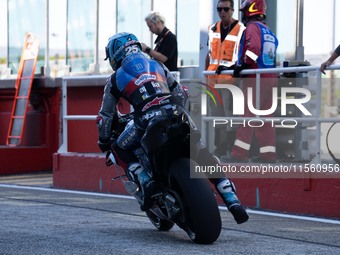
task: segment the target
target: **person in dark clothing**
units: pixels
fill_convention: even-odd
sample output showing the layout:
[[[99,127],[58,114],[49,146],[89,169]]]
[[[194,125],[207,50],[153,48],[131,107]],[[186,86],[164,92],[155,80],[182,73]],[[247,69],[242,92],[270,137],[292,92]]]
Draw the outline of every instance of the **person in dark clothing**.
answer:
[[[170,71],[177,71],[178,48],[177,43],[177,39],[175,35],[165,26],[165,21],[164,17],[157,12],[151,12],[145,19],[146,22],[149,29],[153,34],[157,35],[155,42],[154,42],[156,46],[153,50],[149,47],[146,44],[142,43],[142,51],[148,54],[150,57],[162,62]]]

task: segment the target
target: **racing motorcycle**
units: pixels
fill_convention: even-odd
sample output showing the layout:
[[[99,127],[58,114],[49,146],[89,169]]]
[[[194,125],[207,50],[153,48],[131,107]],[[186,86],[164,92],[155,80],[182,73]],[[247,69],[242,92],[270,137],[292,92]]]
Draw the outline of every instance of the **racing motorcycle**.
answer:
[[[165,118],[157,117],[157,121],[152,121],[148,127],[141,140],[141,147],[136,150],[135,153],[140,162],[156,182],[157,192],[152,196],[153,204],[151,208],[146,211],[146,215],[154,226],[161,231],[168,231],[176,224],[187,233],[191,240],[200,244],[210,244],[217,240],[221,231],[221,219],[220,214],[214,193],[207,178],[195,172],[196,162],[192,160],[198,152],[200,144],[200,136],[199,132],[192,129],[190,118],[185,114],[171,118]],[[141,203],[142,201],[142,194],[140,185],[136,177],[127,170],[126,171],[123,179],[117,166],[118,176],[122,181],[127,192],[133,196]],[[107,157],[115,159],[110,151]]]

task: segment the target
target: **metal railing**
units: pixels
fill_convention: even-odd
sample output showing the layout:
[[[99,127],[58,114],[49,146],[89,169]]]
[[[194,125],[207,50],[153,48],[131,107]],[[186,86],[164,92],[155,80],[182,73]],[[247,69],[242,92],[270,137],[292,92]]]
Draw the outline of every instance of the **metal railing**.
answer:
[[[321,118],[322,88],[322,81],[319,66],[303,66],[301,67],[289,67],[265,69],[255,69],[243,70],[240,74],[256,74],[256,105],[259,106],[260,84],[260,80],[261,74],[270,73],[296,73],[316,71],[316,116],[312,117],[293,117],[299,122],[316,122],[316,145],[317,151],[315,160],[320,163],[320,151],[321,143],[320,139],[321,129],[321,123],[336,123],[340,122],[340,118]],[[63,77],[62,80],[62,143],[57,153],[64,153],[68,152],[68,135],[67,122],[74,120],[95,120],[96,115],[68,115],[67,110],[67,86],[82,86],[86,85],[103,86],[109,75],[92,75],[90,76],[79,76]],[[206,131],[203,124],[214,119],[214,116],[202,116],[202,135],[203,139],[206,139]],[[326,70],[340,70],[340,65],[333,65],[326,68]],[[268,121],[280,121],[284,118],[276,117],[274,118],[264,118]],[[216,74],[215,72],[209,71],[203,71],[204,76]],[[230,120],[235,120],[246,119],[241,117],[231,117]],[[222,74],[232,74],[234,71],[223,71]],[[180,79],[181,82],[188,82],[190,79]],[[192,79],[194,81],[198,79]],[[260,117],[255,117],[260,119]]]
[[[320,153],[321,147],[321,123],[336,123],[340,122],[340,118],[325,118],[321,117],[322,91],[322,82],[321,75],[320,66],[297,66],[295,67],[272,68],[262,69],[252,69],[244,70],[240,73],[243,75],[252,74],[256,74],[256,100],[255,104],[257,109],[259,109],[261,86],[260,82],[261,80],[261,74],[272,73],[299,73],[316,71],[316,112],[315,116],[307,117],[294,117],[294,120],[301,123],[310,122],[316,123],[316,155],[312,162],[321,162],[321,157]],[[264,121],[281,121],[287,119],[280,117],[267,118],[263,118],[256,116],[251,118],[239,117],[228,117],[229,120],[233,120],[237,121],[242,120],[258,119]],[[206,136],[205,123],[213,120],[217,118],[213,116],[202,116],[202,137],[205,142],[207,138]],[[340,65],[334,65],[329,67],[325,70],[336,70],[340,69]],[[204,71],[203,74],[205,76],[211,75],[215,75],[215,71]],[[234,71],[230,70],[231,71],[222,71],[221,74],[227,74],[232,75]]]
[[[67,90],[68,86],[81,86],[90,85],[103,86],[109,76],[107,75],[90,75],[88,76],[77,76],[63,77],[62,80],[62,143],[59,149],[58,148],[58,153],[64,153],[68,152],[68,126],[67,124],[69,120],[95,120],[97,115],[68,115],[67,106]]]
[[[90,86],[88,85],[96,86],[104,86],[109,75],[90,75],[88,76],[70,76],[62,78],[62,140],[61,145],[58,150],[58,153],[64,153],[68,152],[68,128],[67,123],[71,120],[95,120],[98,115],[68,115],[67,98],[67,86]],[[179,82],[180,80],[180,73],[177,71],[171,72],[175,78]]]

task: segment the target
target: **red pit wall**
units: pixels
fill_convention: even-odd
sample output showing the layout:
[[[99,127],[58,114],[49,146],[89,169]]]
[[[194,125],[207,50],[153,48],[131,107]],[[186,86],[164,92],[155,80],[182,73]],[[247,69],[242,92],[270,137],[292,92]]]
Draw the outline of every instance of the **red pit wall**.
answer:
[[[243,179],[233,179],[236,186],[238,195],[241,201],[245,206],[249,207],[275,211],[325,217],[340,218],[340,179],[247,179]],[[105,164],[105,156],[102,154],[85,154],[68,153],[64,154],[54,154],[54,161],[53,184],[54,188],[63,188],[68,189],[120,194],[127,194],[120,180],[113,181],[110,180],[118,174],[113,166],[107,167]],[[217,197],[219,204],[223,205],[222,200]]]
[[[237,191],[242,202],[249,207],[258,207],[262,209],[271,210],[282,212],[303,214],[317,216],[340,218],[340,208],[339,204],[340,200],[340,179],[286,179],[278,178],[276,179],[235,179],[234,181],[237,187]]]
[[[122,183],[119,179],[112,181],[112,178],[118,176],[115,166],[106,167],[104,154],[81,154],[73,153],[57,154],[57,153],[53,155],[53,188],[59,188],[85,191],[122,194],[127,194]],[[124,174],[123,169],[120,173]]]
[[[0,94],[0,175],[27,173],[37,172],[51,170],[52,166],[53,153],[58,149],[59,135],[60,88],[42,88],[37,85],[32,87],[31,99],[28,106],[25,124],[21,144],[15,147],[6,146],[6,142],[13,103],[15,89],[1,89]]]

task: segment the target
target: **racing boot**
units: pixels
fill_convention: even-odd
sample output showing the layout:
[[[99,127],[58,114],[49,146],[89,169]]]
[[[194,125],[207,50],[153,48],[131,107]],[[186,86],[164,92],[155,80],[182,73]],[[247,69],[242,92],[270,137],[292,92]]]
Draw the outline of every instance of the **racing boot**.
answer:
[[[142,200],[141,207],[140,207],[142,211],[145,211],[151,208],[153,203],[152,196],[155,192],[155,183],[140,163],[132,163],[128,168],[129,171],[133,172],[137,177],[141,187],[142,191]]]
[[[236,190],[233,183],[228,179],[221,179],[216,182],[216,189],[226,205],[228,209],[233,216],[237,224],[241,224],[245,222],[249,219],[249,217],[246,211],[242,205],[240,203],[236,194]]]

